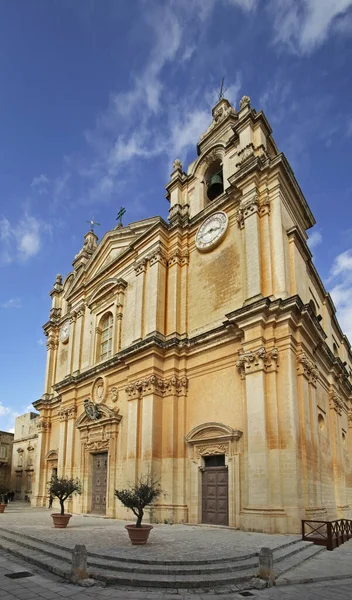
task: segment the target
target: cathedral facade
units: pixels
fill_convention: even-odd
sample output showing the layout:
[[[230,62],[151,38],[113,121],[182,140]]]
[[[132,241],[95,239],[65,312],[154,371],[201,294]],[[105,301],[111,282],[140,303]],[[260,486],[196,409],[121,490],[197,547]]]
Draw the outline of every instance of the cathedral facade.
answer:
[[[164,493],[149,512],[150,521],[218,524],[266,532],[299,532],[301,519],[327,519],[352,516],[352,475],[351,348],[336,319],[334,306],[311,260],[306,231],[316,223],[286,157],[277,149],[265,114],[254,110],[245,95],[237,112],[224,97],[212,109],[212,122],[197,144],[198,157],[185,172],[177,159],[166,190],[170,206],[168,223],[158,216],[108,230],[98,245],[94,231],[87,232],[83,247],[74,259],[72,272],[63,280],[59,274],[51,292],[52,306],[45,328],[48,352],[44,395],[33,405],[39,411],[36,480],[31,503],[42,507],[47,501],[47,483],[52,473],[80,478],[84,492],[70,501],[70,511],[127,519],[130,515],[114,497],[114,490],[129,485],[148,472],[159,480]]]

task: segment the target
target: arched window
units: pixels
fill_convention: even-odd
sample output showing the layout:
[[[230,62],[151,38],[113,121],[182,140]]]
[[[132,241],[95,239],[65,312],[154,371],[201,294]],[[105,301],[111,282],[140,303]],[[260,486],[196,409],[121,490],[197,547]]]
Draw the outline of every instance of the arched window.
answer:
[[[100,360],[104,360],[112,355],[112,350],[113,328],[113,317],[111,313],[107,313],[102,319],[100,325],[100,357],[99,355]]]

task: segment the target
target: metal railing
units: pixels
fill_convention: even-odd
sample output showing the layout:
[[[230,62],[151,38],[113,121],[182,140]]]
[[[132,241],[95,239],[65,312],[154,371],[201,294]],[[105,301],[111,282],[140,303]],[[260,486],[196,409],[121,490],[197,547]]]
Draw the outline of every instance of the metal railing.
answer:
[[[352,520],[346,519],[337,519],[339,520],[327,521],[302,520],[302,540],[313,542],[314,544],[326,546],[327,550],[331,551],[345,542],[352,538]]]

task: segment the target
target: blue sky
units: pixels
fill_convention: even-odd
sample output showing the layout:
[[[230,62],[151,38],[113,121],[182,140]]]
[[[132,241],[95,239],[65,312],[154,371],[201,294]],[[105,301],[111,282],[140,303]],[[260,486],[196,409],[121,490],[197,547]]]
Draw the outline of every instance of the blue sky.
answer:
[[[176,156],[186,164],[195,158],[198,136],[208,127],[219,81],[225,76],[226,95],[237,107],[242,94],[250,95],[253,108],[265,110],[278,146],[287,156],[318,223],[310,233],[310,243],[319,272],[336,303],[342,328],[352,336],[352,93],[351,70],[352,48],[352,0],[147,0],[12,0],[1,5],[0,35],[0,322],[3,342],[1,354],[0,429],[11,429],[16,414],[22,414],[43,392],[46,350],[42,326],[48,318],[50,299],[48,295],[58,272],[67,275],[88,227],[85,221],[93,216],[99,221],[98,236],[116,225],[115,217],[120,206],[128,208],[124,223],[159,214],[167,218],[168,205],[163,192]]]

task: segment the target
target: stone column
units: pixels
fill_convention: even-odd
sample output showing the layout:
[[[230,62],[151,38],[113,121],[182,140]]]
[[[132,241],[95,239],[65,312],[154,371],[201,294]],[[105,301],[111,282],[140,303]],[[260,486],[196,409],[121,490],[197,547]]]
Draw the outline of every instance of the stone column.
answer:
[[[163,380],[153,375],[143,380],[143,394],[141,412],[141,475],[151,474],[154,479],[160,479],[161,473],[162,426],[162,404],[161,399],[163,391]]]
[[[67,414],[63,409],[59,414],[60,418],[59,433],[59,440],[58,463],[58,476],[61,477],[65,475],[66,454],[67,428]]]
[[[132,482],[136,481],[139,473],[138,466],[138,458],[139,450],[138,443],[140,440],[140,432],[139,417],[142,387],[142,383],[138,381],[128,385],[126,391],[128,398],[127,432],[127,448],[126,471],[126,477]]]
[[[344,404],[341,397],[333,387],[330,392],[329,400],[330,414],[330,420],[332,444],[333,468],[337,518],[343,518],[344,514],[343,509],[346,504],[346,489],[344,467],[342,451],[342,437],[341,418],[344,408]]]
[[[315,367],[304,352],[300,352],[297,357],[298,364],[297,368],[298,382],[299,422],[300,420],[300,444],[302,471],[301,480],[302,490],[303,506],[307,512],[315,506],[314,495],[314,489],[312,463],[312,429],[310,406],[310,392],[309,387],[312,369]]]
[[[175,332],[181,333],[180,324],[180,318],[181,284],[181,263],[182,259],[181,250],[178,248],[172,252],[168,262],[168,281],[167,312],[167,319],[166,334],[171,334]]]
[[[76,320],[77,316],[74,312],[70,318],[70,324],[71,330],[70,335],[71,339],[69,340],[68,347],[68,353],[66,365],[66,376],[71,375],[72,373],[73,361],[76,332]]]
[[[73,404],[72,406],[65,408],[65,414],[67,417],[67,424],[66,445],[65,468],[65,475],[72,477],[73,465],[73,454],[75,442],[75,426],[76,408]]]
[[[144,295],[145,275],[146,271],[147,259],[143,258],[135,262],[134,266],[136,275],[135,290],[135,294],[134,313],[135,317],[134,322],[134,332],[133,341],[137,341],[143,338],[143,326],[144,316],[143,312],[144,306]]]
[[[173,522],[185,521],[187,517],[186,513],[185,496],[185,450],[184,427],[185,404],[188,381],[186,377],[178,377],[174,376],[163,381],[162,420],[161,477],[161,487],[167,493],[168,514],[164,517],[171,518]]]
[[[49,434],[51,426],[48,418],[41,418],[37,424],[38,438],[36,449],[35,472],[36,475],[34,488],[31,501],[32,506],[45,506],[47,501],[47,483],[50,478],[50,474],[48,474],[46,457],[48,450]]]
[[[80,370],[81,366],[81,350],[83,339],[83,327],[85,307],[83,305],[77,310],[76,315],[75,334],[73,342],[73,351],[72,370],[72,374],[78,374]]]
[[[285,298],[287,296],[286,273],[286,265],[284,243],[284,232],[282,220],[281,209],[282,210],[280,193],[278,192],[276,196],[271,199],[271,208],[270,231],[272,265],[273,287],[272,293],[277,297],[281,297]]]
[[[272,293],[272,276],[271,253],[270,224],[270,200],[268,192],[259,201],[260,230],[261,242],[260,252],[261,251],[262,275],[262,291],[263,296],[270,296]]]
[[[144,314],[145,316],[145,327],[144,334],[147,335],[157,331],[164,334],[165,324],[166,285],[166,264],[167,264],[165,251],[159,243],[157,248],[149,255],[149,268],[147,273],[146,288],[146,298]]]
[[[279,406],[280,400],[277,388],[278,352],[276,348],[271,350],[270,359],[266,364],[267,418],[268,452],[268,462],[270,475],[269,504],[276,507],[282,507],[283,503],[281,485],[282,487],[281,475],[280,454],[282,450],[280,441],[281,437],[279,418]]]
[[[58,346],[58,332],[55,330],[50,330],[48,334],[47,349],[46,373],[44,390],[46,394],[50,394],[52,391],[52,386],[54,382],[55,378],[56,362],[56,358]]]
[[[245,378],[247,428],[247,464],[248,508],[259,510],[270,505],[270,488],[271,476],[269,468],[267,431],[268,421],[266,402],[265,373],[269,363],[277,359],[277,349],[273,348],[269,353],[262,347],[258,349],[242,353],[235,364]]]
[[[262,296],[261,279],[261,259],[260,252],[261,248],[260,241],[259,220],[258,211],[259,207],[258,196],[255,190],[251,190],[242,197],[238,214],[238,220],[240,227],[244,230],[246,265],[246,284],[245,301],[250,302]]]

